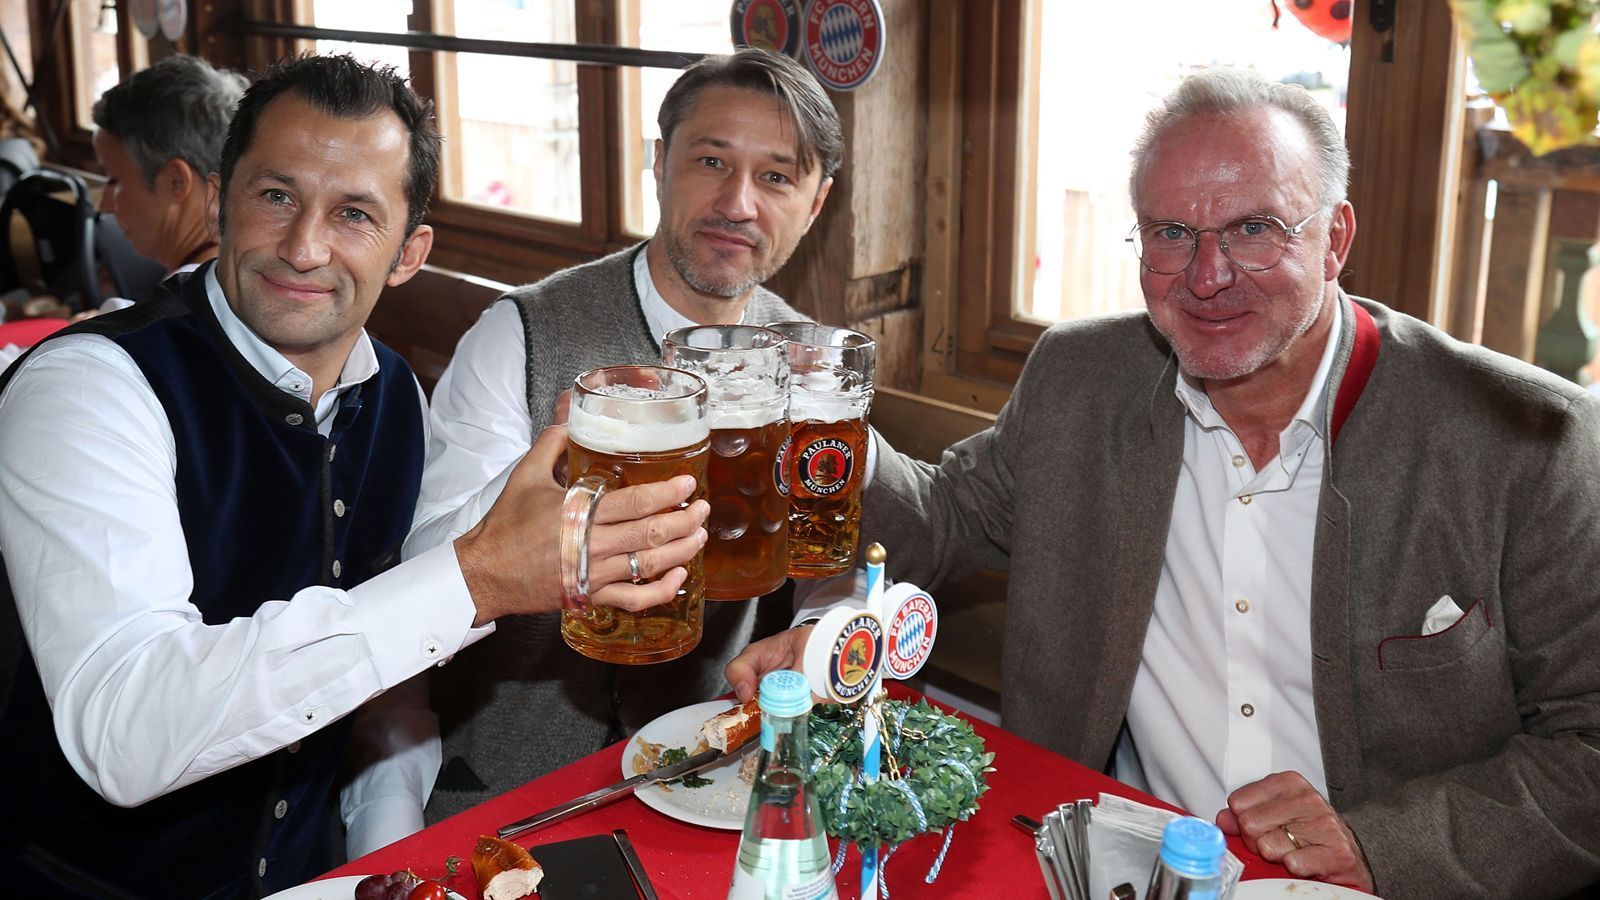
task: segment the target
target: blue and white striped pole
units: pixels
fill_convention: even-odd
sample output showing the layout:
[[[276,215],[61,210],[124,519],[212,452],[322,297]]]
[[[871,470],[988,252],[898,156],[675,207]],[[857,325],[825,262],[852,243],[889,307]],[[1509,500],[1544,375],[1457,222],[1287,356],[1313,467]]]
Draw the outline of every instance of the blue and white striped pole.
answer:
[[[876,661],[871,686],[866,693],[867,713],[862,729],[863,751],[862,775],[866,784],[878,781],[881,762],[881,740],[878,716],[871,707],[878,702],[883,689],[882,682],[883,660],[880,656]],[[885,615],[883,593],[884,562],[887,554],[881,544],[873,543],[865,550],[867,581],[867,610],[883,622]],[[878,897],[880,887],[880,848],[876,847],[861,847],[862,862],[860,882],[862,900]]]

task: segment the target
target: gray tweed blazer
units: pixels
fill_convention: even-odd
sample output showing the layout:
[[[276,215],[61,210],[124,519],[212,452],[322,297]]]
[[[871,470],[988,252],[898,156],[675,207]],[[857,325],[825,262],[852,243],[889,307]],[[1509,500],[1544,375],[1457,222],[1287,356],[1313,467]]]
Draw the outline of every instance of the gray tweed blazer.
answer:
[[[1544,371],[1447,336],[1375,302],[1340,296],[1345,326],[1331,383],[1342,386],[1356,336],[1354,304],[1370,312],[1379,336],[1379,352],[1366,385],[1328,451],[1314,549],[1311,616],[1315,707],[1331,803],[1349,819],[1385,898],[1560,897],[1600,879],[1600,504],[1600,400]],[[1172,393],[1177,365],[1143,313],[1060,324],[1044,333],[996,426],[950,448],[937,468],[881,448],[877,473],[867,497],[863,537],[889,547],[891,575],[927,585],[978,566],[1009,567],[1003,669],[1003,717],[1007,728],[1099,770],[1107,766],[1129,701],[1160,571],[1181,456],[1184,410]],[[1419,638],[1425,610],[1445,593],[1470,609],[1455,628]]]

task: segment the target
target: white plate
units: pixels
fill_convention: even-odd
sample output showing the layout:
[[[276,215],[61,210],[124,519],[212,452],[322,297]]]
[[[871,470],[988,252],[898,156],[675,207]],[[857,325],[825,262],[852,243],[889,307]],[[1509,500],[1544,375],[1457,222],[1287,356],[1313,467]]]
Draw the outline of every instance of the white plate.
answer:
[[[638,790],[634,795],[647,805],[667,815],[689,823],[720,829],[742,830],[750,796],[750,785],[737,776],[743,754],[737,753],[731,757],[700,771],[698,776],[712,780],[712,784],[696,788],[687,788],[680,784],[668,787],[655,785]],[[692,705],[664,714],[641,728],[622,754],[621,770],[625,778],[638,774],[633,763],[640,756],[637,739],[661,744],[668,748],[681,747],[691,753],[701,740],[700,726],[706,719],[735,705],[733,701],[719,700]],[[753,751],[753,741],[747,747],[747,753]]]
[[[1264,879],[1249,881],[1240,881],[1232,896],[1233,900],[1374,900],[1372,895],[1346,887],[1306,880],[1292,879]]]
[[[353,900],[356,886],[367,876],[344,876],[299,885],[271,895],[263,900]],[[464,900],[462,896],[451,890],[448,895],[455,900]]]

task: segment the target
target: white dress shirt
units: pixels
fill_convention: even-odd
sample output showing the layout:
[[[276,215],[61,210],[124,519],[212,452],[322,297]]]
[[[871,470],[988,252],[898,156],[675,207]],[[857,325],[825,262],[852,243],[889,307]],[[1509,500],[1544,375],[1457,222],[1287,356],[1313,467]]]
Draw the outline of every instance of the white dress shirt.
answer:
[[[477,524],[499,496],[513,468],[531,446],[532,419],[526,397],[526,341],[520,314],[512,302],[494,302],[459,342],[450,365],[435,387],[430,415],[430,439],[416,519],[404,551],[408,557],[456,539]],[[634,259],[634,280],[644,317],[658,349],[668,331],[698,324],[671,307],[656,288],[649,272],[647,253],[641,250]]]
[[[176,451],[170,423],[139,368],[115,342],[99,336],[76,335],[55,339],[28,358],[0,400],[0,548],[7,563],[24,633],[35,658],[65,756],[84,781],[113,804],[136,805],[295,743],[489,633],[471,626],[475,612],[452,547],[442,547],[346,591],[317,585],[265,603],[250,617],[208,626],[189,599],[194,585],[175,493]],[[422,826],[421,808],[437,772],[439,752],[425,709],[403,709],[417,702],[414,685],[358,717],[355,741],[393,754],[387,764],[363,771],[342,797],[353,852],[364,852]],[[211,305],[226,335],[253,368],[286,392],[309,402],[313,382],[233,315],[211,270],[205,278]],[[329,433],[340,394],[377,373],[377,357],[363,331],[335,387],[325,392],[314,409],[319,431]]]
[[[1179,377],[1175,393],[1187,409],[1183,454],[1161,575],[1117,757],[1117,778],[1175,803],[1206,819],[1216,815],[1234,790],[1278,771],[1298,771],[1325,797],[1326,785],[1313,699],[1310,638],[1311,574],[1315,528],[1325,460],[1328,381],[1342,325],[1337,315],[1311,386],[1292,421],[1279,435],[1279,455],[1257,472],[1238,439],[1212,406],[1204,390]]]

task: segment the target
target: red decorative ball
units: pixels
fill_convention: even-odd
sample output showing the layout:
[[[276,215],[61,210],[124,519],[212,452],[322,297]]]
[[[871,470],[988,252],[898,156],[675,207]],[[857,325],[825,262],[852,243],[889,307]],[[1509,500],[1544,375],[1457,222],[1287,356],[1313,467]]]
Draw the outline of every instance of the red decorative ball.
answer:
[[[1353,0],[1290,0],[1288,5],[1292,13],[1299,21],[1316,34],[1334,42],[1345,43],[1350,40],[1353,28]]]

